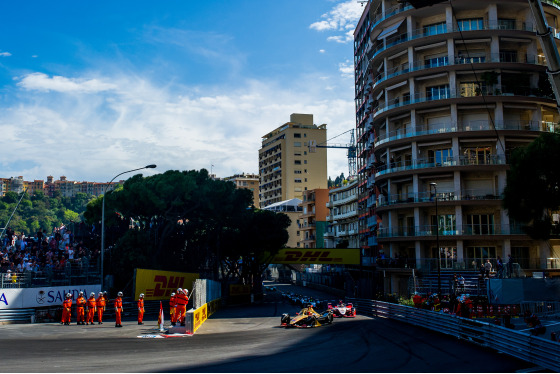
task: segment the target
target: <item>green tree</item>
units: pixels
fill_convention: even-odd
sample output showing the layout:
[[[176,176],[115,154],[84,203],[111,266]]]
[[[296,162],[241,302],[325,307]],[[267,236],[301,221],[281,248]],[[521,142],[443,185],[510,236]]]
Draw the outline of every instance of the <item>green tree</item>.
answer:
[[[504,193],[504,206],[508,211],[510,218],[521,224],[528,235],[535,239],[548,239],[551,233],[552,223],[552,213],[560,210],[560,158],[560,136],[546,132],[527,146],[514,150],[510,159],[510,169],[507,173],[507,183]]]
[[[272,251],[273,247],[281,248],[285,241],[280,244],[276,237],[287,238],[284,226],[270,220],[267,212],[266,218],[271,226],[266,228],[252,218],[253,210],[248,208],[253,204],[251,191],[244,189],[236,189],[233,183],[210,179],[206,169],[199,171],[170,171],[145,178],[140,175],[136,175],[127,180],[122,188],[105,195],[105,216],[106,248],[113,246],[111,257],[115,258],[114,263],[120,263],[115,257],[125,253],[134,253],[129,236],[130,222],[135,221],[134,231],[142,232],[143,244],[151,266],[160,269],[200,272],[204,276],[212,276],[217,279],[221,265],[226,258],[244,258],[248,263],[264,258],[256,252]],[[250,236],[247,226],[258,226],[261,234],[271,240],[266,244],[266,240],[258,240],[260,247],[251,246],[251,260],[249,260],[245,247],[231,245],[240,240],[238,235]],[[98,198],[90,202],[84,215],[89,223],[98,223],[101,219],[101,210],[102,199]],[[231,248],[237,248],[234,254]]]

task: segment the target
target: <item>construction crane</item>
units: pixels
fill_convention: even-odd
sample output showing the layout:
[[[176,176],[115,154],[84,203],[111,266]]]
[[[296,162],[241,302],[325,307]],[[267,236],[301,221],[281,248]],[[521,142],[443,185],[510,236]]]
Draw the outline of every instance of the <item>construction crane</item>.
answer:
[[[349,174],[348,178],[357,175],[356,158],[356,149],[354,133],[354,129],[350,129],[324,142],[317,144],[315,140],[310,140],[308,144],[310,154],[316,152],[316,148],[330,148],[347,149],[348,165],[349,170]],[[350,144],[325,144],[329,141],[347,133],[351,132]]]

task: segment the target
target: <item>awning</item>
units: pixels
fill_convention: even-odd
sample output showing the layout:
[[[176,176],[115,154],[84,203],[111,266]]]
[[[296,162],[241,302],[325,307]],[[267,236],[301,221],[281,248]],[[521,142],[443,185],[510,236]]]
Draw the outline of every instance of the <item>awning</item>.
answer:
[[[402,19],[402,20],[386,28],[378,35],[377,39],[379,40],[387,37],[396,33],[401,24],[403,23],[405,19]]]

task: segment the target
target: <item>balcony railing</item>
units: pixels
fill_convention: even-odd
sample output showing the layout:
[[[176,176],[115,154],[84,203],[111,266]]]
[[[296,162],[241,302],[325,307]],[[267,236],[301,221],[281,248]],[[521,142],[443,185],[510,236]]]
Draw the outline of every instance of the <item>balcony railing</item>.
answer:
[[[473,165],[506,165],[506,159],[504,155],[489,155],[484,158],[474,158],[462,156],[449,157],[442,162],[437,162],[433,159],[419,159],[408,161],[398,162],[394,162],[387,165],[381,165],[377,167],[375,177],[390,173],[413,170],[438,167],[464,166]]]
[[[462,191],[458,195],[454,192],[438,192],[437,197],[438,201],[457,201],[480,200],[499,200],[503,198],[503,195],[497,195],[492,192],[485,189],[471,189]],[[397,194],[390,195],[388,196],[380,195],[378,199],[377,206],[379,207],[392,205],[416,203],[431,202],[435,202],[434,194],[429,192],[418,192],[420,193]]]
[[[448,31],[447,26],[443,25],[444,26],[434,29],[418,29],[387,38],[384,43],[382,42],[378,45],[373,47],[368,53],[372,59],[385,50],[393,46],[409,41],[429,36],[445,34],[452,32],[460,32],[459,28],[455,27],[450,31]],[[512,22],[504,22],[499,20],[497,21],[484,21],[477,29],[464,30],[461,32],[466,33],[474,31],[489,30],[500,30],[525,31],[534,32],[535,28],[532,24],[520,21]],[[554,37],[558,38],[560,36],[557,31],[553,29]]]
[[[465,123],[450,123],[430,125],[428,129],[427,125],[418,126],[414,129],[392,131],[388,133],[382,133],[376,138],[374,147],[377,147],[385,143],[401,139],[419,136],[447,133],[479,131],[512,130],[534,131],[547,132],[556,132],[560,130],[560,126],[554,122],[536,121],[497,121],[493,123],[486,120],[472,121]]]
[[[384,20],[389,18],[397,14],[414,8],[410,4],[406,3],[404,4],[400,4],[391,8],[380,14],[376,15],[372,21],[372,28]]]
[[[427,63],[424,61],[417,61],[413,63],[406,63],[390,69],[388,69],[386,74],[380,74],[375,77],[373,83],[373,88],[384,81],[394,77],[412,72],[441,67],[453,65],[467,64],[490,63],[510,63],[533,64],[546,66],[546,59],[540,56],[524,54],[519,56],[515,53],[502,52],[497,54],[488,54],[481,56],[472,57],[456,56],[451,64],[448,59]]]
[[[465,225],[447,228],[443,227],[439,227],[439,236],[449,237],[456,236],[483,236],[506,235],[525,235],[520,226],[508,225],[502,225],[483,224],[479,225]],[[422,225],[418,226],[392,229],[386,228],[382,228],[378,229],[378,238],[420,237],[435,237],[436,235],[437,226],[433,225]]]
[[[470,92],[465,90],[457,89],[457,91],[452,91],[448,88],[439,92],[436,94],[428,95],[421,93],[416,93],[401,98],[397,97],[389,100],[389,102],[386,106],[384,103],[379,105],[372,110],[372,114],[376,116],[386,111],[404,106],[409,105],[440,100],[469,97],[488,96],[530,96],[554,100],[552,95],[545,94],[535,88],[525,87],[503,87],[502,90],[498,90],[492,91],[487,89],[479,91],[478,90]]]

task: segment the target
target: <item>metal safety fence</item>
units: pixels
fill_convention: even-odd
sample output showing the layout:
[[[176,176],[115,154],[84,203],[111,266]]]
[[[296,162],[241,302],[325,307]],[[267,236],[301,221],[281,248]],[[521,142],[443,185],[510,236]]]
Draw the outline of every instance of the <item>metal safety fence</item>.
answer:
[[[350,298],[346,300],[356,306],[359,313],[381,318],[385,318],[395,320],[445,334],[486,347],[490,348],[556,372],[560,372],[560,343],[523,332],[484,322],[438,312],[420,309],[408,306],[372,300]]]
[[[62,286],[100,283],[100,276],[99,267],[95,264],[84,263],[68,263],[63,269],[46,269],[39,271],[10,272],[0,273],[0,288],[19,288],[42,287],[53,287]]]
[[[207,279],[196,279],[193,285],[193,293],[191,297],[193,301],[192,308],[197,309],[205,304],[218,299],[221,297],[221,284],[222,283]]]
[[[527,311],[540,317],[551,317],[560,315],[560,302],[556,301],[528,301],[520,303],[520,309],[522,314]]]

